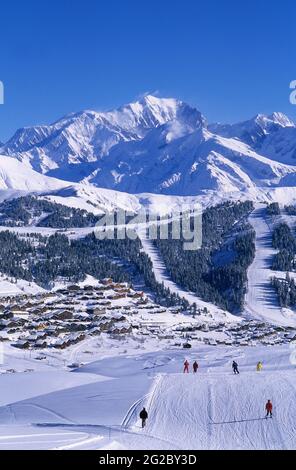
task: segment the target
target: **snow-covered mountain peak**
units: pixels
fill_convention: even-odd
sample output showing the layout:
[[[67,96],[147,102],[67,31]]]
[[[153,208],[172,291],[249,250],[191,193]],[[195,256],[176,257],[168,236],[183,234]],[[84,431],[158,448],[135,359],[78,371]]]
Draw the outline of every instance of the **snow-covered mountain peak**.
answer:
[[[198,110],[179,100],[172,98],[161,98],[151,95],[147,95],[139,100],[128,104],[121,107],[116,110],[105,113],[106,118],[112,122],[127,130],[139,128],[150,129],[160,126],[174,120],[180,120],[185,121],[198,127],[205,124],[205,120]]]
[[[34,126],[19,129],[9,141],[0,148],[2,154],[12,156],[25,163],[35,170],[44,173],[59,171],[58,176],[63,178],[63,173],[69,175],[68,167],[72,165],[87,165],[83,170],[79,170],[76,176],[71,171],[71,176],[76,181],[86,176],[89,170],[93,171],[93,164],[108,154],[112,148],[127,142],[140,141],[151,131],[172,122],[171,128],[167,137],[169,141],[185,133],[190,133],[205,126],[205,119],[198,110],[177,99],[171,98],[161,98],[151,95],[147,95],[132,103],[127,104],[117,109],[105,112],[87,110],[67,115],[50,125],[46,126]]]
[[[1,153],[19,160],[32,170],[74,183],[83,182],[93,186],[135,194],[144,192],[188,196],[192,196],[211,191],[219,191],[225,194],[272,186],[281,187],[294,182],[296,171],[296,125],[284,113],[276,112],[269,115],[259,114],[248,120],[234,124],[208,124],[199,110],[178,99],[146,95],[139,99],[111,111],[97,111],[87,110],[67,115],[50,125],[36,126],[19,129],[11,139],[0,149]],[[17,181],[7,187],[20,186]],[[37,175],[31,175],[34,182]],[[49,182],[41,181],[40,186]]]
[[[295,127],[295,123],[287,116],[283,113],[279,112],[273,112],[273,113],[269,115],[261,114],[257,114],[254,118],[250,120],[250,124],[253,120],[254,123],[258,125],[264,130],[268,132],[273,129],[281,127],[281,128],[290,127]],[[241,123],[242,126],[246,124],[247,120],[246,122]]]
[[[279,112],[275,112],[268,116],[268,117],[270,120],[282,127],[296,127],[295,123],[287,116],[283,113]]]

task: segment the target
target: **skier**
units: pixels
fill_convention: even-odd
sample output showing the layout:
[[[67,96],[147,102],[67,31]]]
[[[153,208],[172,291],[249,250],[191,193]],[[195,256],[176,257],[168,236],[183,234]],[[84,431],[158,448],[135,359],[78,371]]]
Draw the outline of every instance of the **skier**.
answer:
[[[258,372],[259,370],[259,373],[262,369],[263,365],[261,361],[260,360],[257,364],[256,368]]]
[[[188,363],[187,358],[184,363],[184,368],[183,372],[185,373],[185,372],[189,373],[189,361]]]
[[[271,400],[268,399],[268,400],[265,407],[266,411],[266,419],[269,415],[272,419],[272,412],[273,406]]]
[[[193,372],[196,373],[198,369],[199,365],[198,367],[198,364],[196,360],[193,364]]]
[[[235,361],[233,361],[232,366],[234,374],[239,374],[238,365]]]
[[[144,406],[142,410],[143,411],[141,411],[139,416],[142,421],[142,428],[144,428],[146,424],[146,420],[148,419],[148,414]]]

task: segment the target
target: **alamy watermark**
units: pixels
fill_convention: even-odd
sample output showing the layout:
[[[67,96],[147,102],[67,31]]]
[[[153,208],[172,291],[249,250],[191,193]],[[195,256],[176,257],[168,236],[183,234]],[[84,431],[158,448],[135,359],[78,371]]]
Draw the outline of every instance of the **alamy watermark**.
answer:
[[[4,85],[2,81],[0,81],[0,105],[3,104],[4,104]]]
[[[202,209],[200,204],[195,203],[191,205],[186,204],[181,206],[177,211],[173,211],[170,215],[161,216],[147,209],[141,209],[136,215],[132,212],[119,209],[111,213],[106,213],[97,223],[95,229],[95,235],[99,240],[112,239],[127,239],[134,240],[138,238],[142,240],[182,240],[184,251],[191,251],[200,249],[202,244]]]
[[[290,85],[290,89],[293,90],[290,94],[290,102],[292,105],[296,105],[296,80],[292,80],[294,81],[291,81]]]

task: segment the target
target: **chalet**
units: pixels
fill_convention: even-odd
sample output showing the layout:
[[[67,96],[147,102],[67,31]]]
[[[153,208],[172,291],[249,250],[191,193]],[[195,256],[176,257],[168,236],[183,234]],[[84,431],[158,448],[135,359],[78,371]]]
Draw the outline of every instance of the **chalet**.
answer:
[[[2,313],[0,313],[0,319],[9,319],[13,318],[14,314],[14,313],[8,310],[6,310]]]
[[[57,326],[55,325],[51,325],[47,327],[46,328],[45,330],[48,336],[53,336],[57,337],[59,334],[59,330]]]
[[[95,293],[96,291],[96,295],[100,295],[105,294],[103,293],[107,291],[111,289],[110,288],[108,285],[103,285],[101,286],[96,288]]]
[[[117,292],[116,294],[113,294],[113,296],[108,296],[108,298],[110,298],[114,300],[119,300],[117,299],[125,298],[126,296],[126,294],[121,292]]]
[[[50,318],[54,320],[66,320],[73,319],[73,312],[69,310],[57,310],[50,313],[46,316],[46,318]]]
[[[75,344],[84,340],[85,338],[85,334],[80,332],[81,333],[75,333],[70,335],[69,338],[70,344]]]
[[[47,340],[41,339],[40,339],[36,341],[34,346],[39,349],[43,349],[48,347],[48,345],[46,341]]]
[[[155,308],[155,305],[150,303],[146,303],[145,307],[143,308],[148,309],[150,310]]]
[[[112,316],[112,320],[117,321],[126,321],[126,317],[120,312],[116,312],[118,313],[113,313]]]
[[[27,340],[23,340],[19,339],[14,345],[16,348],[23,349],[28,349],[30,346],[30,342]]]
[[[160,334],[161,333],[157,334],[157,336],[159,339],[163,339],[167,340],[174,339],[174,337],[175,337],[173,333],[166,333]]]
[[[93,300],[94,299],[90,296],[86,295],[82,295],[82,296],[78,298],[78,300],[83,301]]]
[[[128,288],[114,288],[114,291],[120,294],[125,294],[126,297],[128,293],[129,295],[130,289]]]
[[[125,322],[118,322],[109,329],[108,333],[115,334],[124,334],[131,333],[132,331],[132,327],[129,323]]]
[[[31,302],[25,302],[27,303],[23,304],[23,308],[27,310],[31,309],[31,308],[35,307],[35,304]]]
[[[55,342],[51,344],[54,348],[60,349],[64,349],[85,339],[85,334],[81,333],[77,333],[79,334],[73,334],[62,338],[58,338]]]
[[[25,307],[21,305],[19,306],[12,306],[9,310],[14,314],[20,314],[18,315],[24,314],[28,314],[28,313]]]
[[[93,291],[94,290],[94,286],[90,285],[86,285],[83,287],[84,291]]]
[[[51,291],[49,292],[43,293],[43,297],[45,298],[54,297],[56,295],[55,292]]]
[[[97,327],[93,327],[88,330],[88,334],[92,336],[100,335],[101,334],[101,330],[100,328],[96,326]]]
[[[66,293],[66,289],[62,288],[60,288],[56,290],[55,293],[58,294],[65,294]]]
[[[44,331],[38,331],[31,333],[26,339],[31,342],[31,341],[35,341],[45,339],[47,337],[47,333]]]
[[[175,307],[170,307],[168,308],[169,312],[173,314],[177,314],[181,313],[181,307],[173,306]]]
[[[140,299],[144,297],[144,292],[134,292],[132,296],[132,297],[137,299],[138,298]]]
[[[67,331],[71,332],[84,331],[87,329],[87,325],[84,324],[80,322],[71,322],[71,323],[67,325]]]
[[[75,284],[71,285],[69,285],[68,288],[69,291],[76,291],[80,290],[80,286]]]
[[[5,331],[3,331],[0,336],[0,342],[8,341],[10,339],[7,332]]]
[[[100,331],[108,331],[114,323],[112,320],[108,319],[102,319],[104,320],[100,321],[99,325],[100,329]]]
[[[0,320],[0,331],[1,329],[10,328],[14,328],[21,327],[23,324],[24,326],[24,321],[23,321],[20,319],[17,320],[13,319],[9,319],[5,320]]]
[[[58,338],[57,340],[51,343],[51,346],[57,349],[64,349],[71,345],[70,344],[69,340],[66,338]]]
[[[98,305],[106,306],[110,306],[111,305],[111,301],[106,299],[107,300],[100,300],[98,303]]]
[[[106,309],[101,307],[102,308],[98,307],[94,308],[88,308],[87,307],[86,312],[88,315],[99,316],[104,315],[106,313]]]

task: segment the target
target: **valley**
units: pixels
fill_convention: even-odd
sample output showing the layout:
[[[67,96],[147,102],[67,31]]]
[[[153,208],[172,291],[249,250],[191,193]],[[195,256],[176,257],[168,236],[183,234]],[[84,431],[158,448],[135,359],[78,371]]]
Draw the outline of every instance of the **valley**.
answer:
[[[0,449],[123,450],[128,449],[289,449],[295,448],[294,412],[289,405],[295,398],[296,285],[296,184],[296,124],[284,114],[258,115],[246,121],[234,124],[209,123],[199,110],[179,100],[149,96],[107,112],[83,111],[65,116],[52,124],[19,129],[0,149],[0,382]],[[143,226],[134,226],[134,238],[100,240],[98,233],[101,218],[120,209],[132,217],[144,210],[157,218],[168,217],[168,239],[148,239]],[[197,203],[202,209],[202,245],[197,251],[184,251],[184,238],[172,238],[172,219]],[[264,405],[268,398],[274,403],[274,419],[265,420]],[[149,413],[147,428],[141,430],[138,415],[144,405]],[[233,360],[238,361],[240,374],[235,376],[230,368]],[[190,362],[190,374],[182,374],[185,359]],[[199,366],[197,374],[192,374],[192,363],[196,360]],[[257,361],[263,361],[263,370],[256,371]]]

